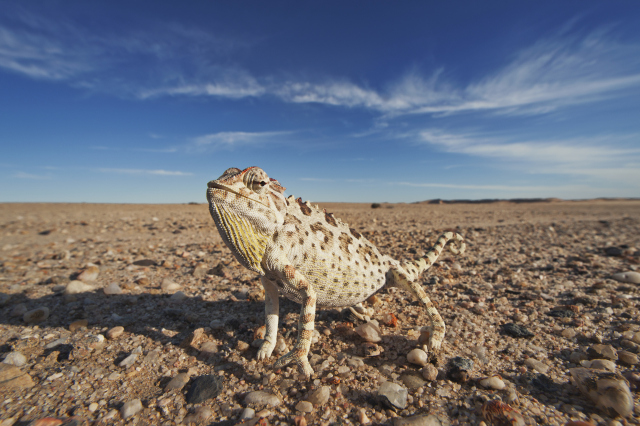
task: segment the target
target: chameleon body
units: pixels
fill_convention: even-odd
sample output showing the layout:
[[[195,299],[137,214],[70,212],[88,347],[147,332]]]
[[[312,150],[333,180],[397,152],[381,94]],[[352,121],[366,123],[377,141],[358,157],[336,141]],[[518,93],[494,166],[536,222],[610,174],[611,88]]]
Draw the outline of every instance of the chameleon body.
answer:
[[[418,277],[435,262],[449,240],[449,249],[456,254],[464,252],[465,244],[459,233],[445,232],[424,257],[416,261],[402,263],[380,253],[376,247],[363,236],[331,214],[297,198],[283,196],[285,189],[257,166],[245,169],[229,168],[219,178],[208,183],[207,196],[212,217],[223,239],[239,262],[247,268],[260,274],[265,293],[266,334],[257,356],[259,360],[271,357],[276,343],[280,294],[302,305],[299,322],[297,342],[292,350],[276,361],[274,367],[279,368],[291,362],[296,363],[300,372],[308,378],[314,373],[307,359],[312,339],[316,306],[344,307],[357,305],[385,286],[394,286],[406,289],[425,305],[430,321],[428,347],[431,351],[439,350],[445,335],[445,324],[418,281]]]

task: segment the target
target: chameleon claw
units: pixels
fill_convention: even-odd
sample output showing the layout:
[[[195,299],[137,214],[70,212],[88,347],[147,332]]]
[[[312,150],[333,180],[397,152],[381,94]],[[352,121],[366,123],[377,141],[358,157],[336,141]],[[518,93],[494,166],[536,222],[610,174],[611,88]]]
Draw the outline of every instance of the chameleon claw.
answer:
[[[300,373],[305,376],[307,381],[315,373],[310,365],[306,356],[301,354],[299,350],[294,349],[278,359],[274,364],[274,368],[281,368],[287,365],[292,362],[296,364]]]
[[[266,359],[270,357],[275,347],[275,343],[272,343],[265,339],[262,343],[259,350],[258,349],[257,358],[258,360],[262,360]]]

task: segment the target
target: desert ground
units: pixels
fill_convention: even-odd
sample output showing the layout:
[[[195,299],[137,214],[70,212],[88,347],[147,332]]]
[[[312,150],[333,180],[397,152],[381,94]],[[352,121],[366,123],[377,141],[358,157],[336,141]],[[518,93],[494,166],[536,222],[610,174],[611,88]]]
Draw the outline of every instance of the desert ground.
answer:
[[[640,256],[640,200],[595,200],[591,201],[381,204],[319,203],[378,246],[381,252],[406,261],[424,254],[443,231],[453,229],[465,237],[468,250],[459,257],[445,251],[437,263],[422,276],[422,284],[448,326],[442,351],[426,361],[411,350],[421,347],[421,328],[429,324],[424,308],[401,289],[383,289],[363,305],[370,314],[364,321],[337,309],[318,309],[310,358],[315,374],[310,381],[300,380],[293,365],[274,371],[275,355],[263,362],[255,359],[264,320],[264,295],[258,275],[243,268],[222,242],[205,204],[177,205],[61,204],[0,204],[0,360],[0,425],[108,424],[307,425],[379,424],[390,425],[501,424],[499,418],[482,415],[490,401],[501,400],[496,409],[511,417],[511,424],[564,424],[572,420],[607,425],[640,424],[640,284],[635,283]],[[287,353],[297,336],[299,305],[281,298],[278,353]],[[581,391],[570,370],[579,367],[596,378],[590,395]],[[596,381],[603,376],[629,390],[611,394]],[[630,392],[634,407],[624,409],[626,392]],[[361,332],[368,319],[374,330],[373,335]]]

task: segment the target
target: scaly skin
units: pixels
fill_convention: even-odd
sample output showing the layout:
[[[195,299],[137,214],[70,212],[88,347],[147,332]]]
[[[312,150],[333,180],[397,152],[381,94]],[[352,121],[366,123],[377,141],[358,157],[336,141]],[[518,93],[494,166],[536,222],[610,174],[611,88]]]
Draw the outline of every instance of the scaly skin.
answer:
[[[406,289],[425,305],[430,321],[428,347],[431,352],[439,350],[444,339],[445,323],[418,282],[419,276],[435,263],[448,241],[451,253],[460,254],[466,249],[463,238],[457,233],[445,232],[424,257],[417,261],[401,263],[380,253],[376,247],[359,233],[329,213],[292,196],[287,198],[283,195],[285,188],[258,167],[244,169],[230,168],[219,178],[208,183],[207,197],[212,217],[223,239],[239,262],[247,268],[260,274],[265,293],[266,335],[257,355],[260,360],[270,357],[275,347],[278,321],[279,293],[301,304],[297,343],[291,351],[276,361],[274,367],[279,368],[291,362],[296,363],[300,372],[308,379],[314,373],[307,359],[311,343],[316,306],[340,307],[357,305],[385,286],[394,286]]]

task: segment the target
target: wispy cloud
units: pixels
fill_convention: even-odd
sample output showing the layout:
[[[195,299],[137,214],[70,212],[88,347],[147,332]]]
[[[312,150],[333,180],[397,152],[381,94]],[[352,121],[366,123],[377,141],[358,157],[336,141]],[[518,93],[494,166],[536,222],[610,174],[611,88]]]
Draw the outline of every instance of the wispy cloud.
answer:
[[[513,136],[496,136],[476,132],[458,133],[448,132],[441,129],[426,129],[418,133],[418,140],[423,143],[427,143],[443,151],[505,161],[505,167],[516,167],[528,173],[536,173],[587,176],[608,181],[615,181],[634,184],[640,182],[640,149],[638,145],[640,135],[636,134],[622,135],[614,134],[571,139],[528,140]]]
[[[142,175],[149,175],[172,176],[189,176],[193,175],[192,173],[179,171],[171,171],[160,169],[153,170],[137,169],[106,168],[100,168],[96,170],[103,173],[121,174]]]
[[[0,68],[38,79],[60,80],[79,87],[145,99],[165,96],[210,97],[233,99],[271,97],[289,103],[314,103],[340,107],[368,109],[387,116],[410,114],[450,114],[473,111],[490,111],[503,114],[545,114],[567,105],[590,102],[640,91],[640,44],[618,42],[612,35],[602,30],[578,37],[560,33],[541,40],[505,59],[502,66],[470,82],[458,83],[446,71],[446,64],[425,72],[413,70],[396,80],[373,87],[354,83],[339,76],[328,76],[319,80],[285,77],[276,72],[255,75],[232,60],[233,52],[250,47],[251,43],[231,38],[218,37],[207,31],[172,24],[120,34],[108,33],[98,34],[86,27],[62,18],[55,20],[23,13],[0,22]]]
[[[272,143],[276,143],[284,137],[293,133],[292,131],[277,131],[255,132],[221,132],[203,135],[193,138],[186,149],[194,151],[213,150],[223,148],[229,148],[246,145]]]
[[[51,175],[40,175],[22,172],[18,172],[14,174],[13,173],[12,177],[21,179],[38,180],[47,180],[51,179]]]

